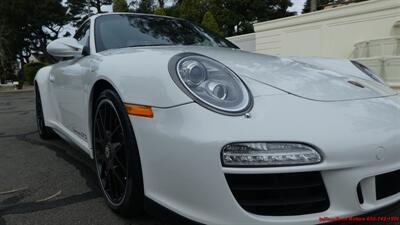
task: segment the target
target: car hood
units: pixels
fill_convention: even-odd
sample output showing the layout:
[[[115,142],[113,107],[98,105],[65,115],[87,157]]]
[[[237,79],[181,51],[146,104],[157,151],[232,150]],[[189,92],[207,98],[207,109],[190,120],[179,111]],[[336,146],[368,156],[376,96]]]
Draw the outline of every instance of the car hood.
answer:
[[[186,52],[191,52],[204,55],[214,59],[222,63],[230,68],[244,80],[252,80],[275,88],[288,93],[307,99],[319,101],[342,101],[390,96],[397,94],[392,89],[371,79],[353,66],[349,60],[344,60],[336,66],[334,61],[330,62],[326,60],[314,58],[311,60],[305,60],[301,58],[293,59],[261,54],[251,53],[236,49],[205,47],[184,46],[178,47],[164,47],[130,48],[109,51],[102,53],[103,55],[123,53],[134,53],[138,51],[151,51],[155,54],[166,56],[164,59],[171,57],[176,54]],[[344,61],[348,62],[348,66],[343,64]],[[325,63],[315,63],[320,61]],[[251,85],[248,86],[252,89]]]

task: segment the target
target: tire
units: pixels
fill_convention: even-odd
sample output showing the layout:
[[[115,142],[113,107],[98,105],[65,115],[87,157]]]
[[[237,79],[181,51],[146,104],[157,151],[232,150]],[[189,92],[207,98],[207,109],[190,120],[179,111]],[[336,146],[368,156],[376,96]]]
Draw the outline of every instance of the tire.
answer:
[[[139,215],[143,213],[143,207],[144,197],[142,171],[138,149],[133,129],[129,118],[125,110],[124,105],[118,95],[113,90],[105,90],[99,96],[96,101],[92,130],[93,142],[93,150],[98,180],[107,205],[118,214],[128,217]]]
[[[56,138],[57,136],[55,133],[52,129],[52,128],[45,126],[45,122],[42,105],[41,98],[38,86],[36,84],[35,86],[35,90],[36,108],[36,119],[38,131],[40,138],[44,140],[47,140]]]

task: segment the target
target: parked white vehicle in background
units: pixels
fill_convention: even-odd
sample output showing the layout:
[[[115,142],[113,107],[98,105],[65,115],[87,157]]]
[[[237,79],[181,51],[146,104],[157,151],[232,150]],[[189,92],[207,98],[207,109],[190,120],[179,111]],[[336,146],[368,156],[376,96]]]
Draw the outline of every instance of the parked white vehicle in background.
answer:
[[[103,14],[92,17],[80,28],[74,38],[61,38],[49,44],[48,53],[64,59],[58,63],[41,69],[36,76],[37,118],[40,136],[45,139],[52,137],[54,132],[81,148],[95,160],[99,182],[108,205],[118,213],[129,215],[140,212],[143,207],[169,209],[181,218],[203,224],[311,224],[320,222],[320,217],[342,217],[360,215],[383,207],[400,200],[400,97],[367,68],[352,61],[320,58],[296,58],[290,59],[241,51],[230,42],[186,21],[168,17],[124,13],[120,14]]]

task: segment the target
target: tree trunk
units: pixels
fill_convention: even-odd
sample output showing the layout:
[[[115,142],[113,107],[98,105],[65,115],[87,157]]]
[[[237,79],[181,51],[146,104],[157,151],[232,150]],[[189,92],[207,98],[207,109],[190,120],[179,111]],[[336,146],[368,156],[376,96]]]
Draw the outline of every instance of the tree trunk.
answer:
[[[97,13],[101,13],[102,12],[101,9],[101,4],[100,0],[96,0],[96,5]]]
[[[160,8],[164,8],[165,4],[164,0],[158,0],[159,4],[159,6]]]
[[[23,70],[23,68],[25,64],[25,59],[23,55],[23,53],[20,53],[22,54],[17,56],[20,61],[21,67],[20,71],[18,73],[18,78],[17,76],[18,82],[17,90],[18,89],[22,89],[24,84],[25,78]]]
[[[311,0],[311,4],[310,9],[311,12],[317,11],[317,0]]]

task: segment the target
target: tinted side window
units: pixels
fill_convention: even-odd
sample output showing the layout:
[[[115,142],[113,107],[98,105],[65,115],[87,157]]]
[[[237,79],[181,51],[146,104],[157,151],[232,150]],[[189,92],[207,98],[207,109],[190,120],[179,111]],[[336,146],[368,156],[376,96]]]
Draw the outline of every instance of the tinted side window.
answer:
[[[88,21],[79,28],[74,37],[76,39],[77,39],[80,44],[83,45],[86,51],[90,52],[90,21]]]

